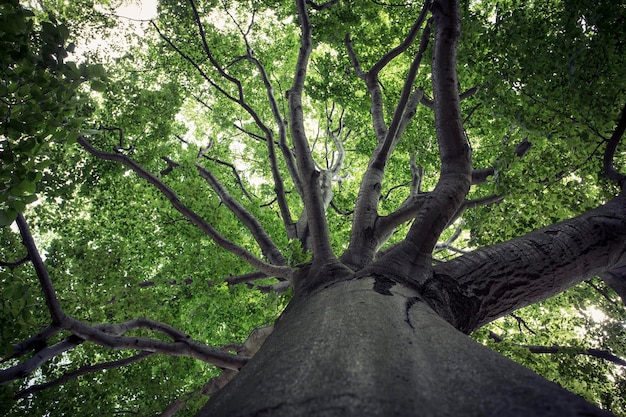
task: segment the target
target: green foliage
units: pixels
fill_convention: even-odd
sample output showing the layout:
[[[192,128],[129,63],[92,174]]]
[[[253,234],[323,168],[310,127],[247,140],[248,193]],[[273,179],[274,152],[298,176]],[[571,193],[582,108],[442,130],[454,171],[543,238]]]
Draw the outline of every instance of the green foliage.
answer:
[[[165,168],[164,156],[180,165],[160,178],[190,207],[232,241],[261,257],[253,238],[196,172],[199,148],[211,145],[199,162],[213,172],[236,199],[258,218],[292,266],[308,262],[310,257],[296,240],[288,240],[278,213],[263,131],[250,112],[277,136],[277,127],[259,71],[251,61],[242,58],[249,47],[268,73],[278,107],[284,112],[299,46],[299,31],[293,2],[280,0],[240,2],[196,1],[212,56],[226,73],[240,81],[248,113],[217,90],[238,98],[238,85],[220,76],[204,50],[194,16],[188,2],[161,0],[156,24],[163,36],[144,23],[144,34],[101,11],[115,8],[115,4],[45,0],[40,7],[57,12],[58,19],[36,16],[13,0],[0,5],[0,109],[0,225],[9,225],[25,208],[65,312],[88,323],[117,322],[144,316],[175,326],[200,341],[214,346],[243,341],[254,327],[270,323],[285,307],[290,295],[267,295],[242,285],[227,286],[222,279],[250,272],[249,267],[224,251],[180,215],[160,193],[120,164],[97,160],[71,144],[81,132],[99,149],[114,153],[116,147],[155,175]],[[500,204],[469,209],[462,218],[461,250],[496,243],[593,208],[616,192],[613,186],[599,179],[603,145],[626,98],[624,2],[596,1],[463,1],[463,35],[459,49],[460,90],[479,87],[479,92],[461,103],[476,168],[495,167],[495,175],[485,184],[472,188],[469,199],[496,194],[506,197]],[[380,6],[380,2],[340,1],[335,7],[310,13],[315,40],[303,103],[313,155],[319,165],[327,168],[337,148],[324,131],[338,127],[338,114],[343,112],[346,158],[340,182],[333,183],[334,203],[343,214],[330,207],[327,214],[332,247],[339,253],[347,246],[354,207],[362,173],[376,144],[366,86],[355,74],[343,40],[349,31],[362,68],[366,71],[387,51],[401,42],[423,4],[409,1],[405,7]],[[605,349],[625,358],[623,312],[589,287],[584,286],[518,313],[523,322],[509,316],[478,332],[474,337],[617,414],[626,416],[624,373],[613,365],[575,354],[585,347]],[[196,391],[219,370],[195,360],[154,356],[127,367],[83,376],[15,402],[10,398],[27,385],[45,382],[83,366],[129,357],[131,352],[112,352],[85,342],[48,364],[22,384],[3,385],[0,400],[12,416],[111,415],[124,412],[156,415],[177,398],[184,397],[189,407],[178,415],[192,415],[205,399]],[[439,159],[431,109],[420,105],[385,170],[380,214],[391,214],[409,195],[411,155],[424,170],[422,191],[432,190],[438,178]],[[9,357],[11,345],[39,332],[49,321],[35,275],[29,266],[0,267],[2,356]],[[384,69],[380,76],[385,120],[390,120],[415,47]],[[18,236],[10,227],[1,227],[0,260],[19,260],[25,255]],[[97,65],[66,61],[91,33],[80,35],[83,25],[109,43],[83,54]],[[415,83],[431,97],[429,49]],[[296,220],[303,209],[293,183],[286,178],[287,198]],[[558,355],[534,355],[521,345],[566,346]],[[525,138],[534,144],[526,157],[516,157],[514,147]],[[607,320],[590,320],[589,311],[603,310]],[[401,240],[408,226],[401,226],[389,243]],[[505,339],[497,344],[488,338],[489,329]],[[284,178],[289,177],[283,161],[278,166]],[[233,164],[241,177],[239,182],[227,164]],[[47,197],[27,209],[38,194]],[[452,228],[441,239],[452,237]],[[336,110],[329,122],[329,108]]]
[[[12,223],[18,213],[24,211],[26,205],[36,200],[37,187],[43,173],[51,164],[49,153],[58,152],[58,147],[75,141],[84,116],[87,110],[85,98],[80,86],[88,80],[96,91],[105,87],[106,72],[101,65],[76,64],[65,59],[74,51],[75,43],[68,43],[69,33],[67,26],[58,22],[51,14],[37,26],[32,12],[20,6],[17,1],[3,2],[0,8],[0,48],[0,110],[2,117],[0,124],[0,159],[2,163],[0,170],[0,227]]]

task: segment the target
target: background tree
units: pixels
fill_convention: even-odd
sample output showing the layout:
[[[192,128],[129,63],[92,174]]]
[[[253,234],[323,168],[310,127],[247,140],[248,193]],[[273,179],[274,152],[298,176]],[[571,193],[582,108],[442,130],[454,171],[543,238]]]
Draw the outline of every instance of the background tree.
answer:
[[[505,415],[603,413],[466,338],[465,332],[617,415],[626,415],[623,401],[624,311],[611,287],[623,295],[625,199],[619,192],[624,112],[624,4],[620,2],[406,2],[190,2],[160,1],[158,18],[133,26],[106,13],[118,5],[106,2],[97,7],[40,2],[36,17],[13,1],[2,6],[3,24],[3,63],[2,207],[5,225],[17,217],[17,228],[2,227],[3,349],[2,400],[9,415],[196,414],[209,395],[213,398],[199,414],[246,415],[269,409],[275,414],[306,415],[328,411],[343,415],[390,414],[478,415],[496,411]],[[84,43],[91,30],[113,45],[124,35],[136,45],[122,51]],[[64,62],[77,45],[90,62],[106,62],[106,68]],[[26,212],[33,234],[21,212],[37,190],[44,199]],[[87,94],[84,81],[90,81],[89,103],[76,99]],[[49,11],[69,21],[60,25]]]

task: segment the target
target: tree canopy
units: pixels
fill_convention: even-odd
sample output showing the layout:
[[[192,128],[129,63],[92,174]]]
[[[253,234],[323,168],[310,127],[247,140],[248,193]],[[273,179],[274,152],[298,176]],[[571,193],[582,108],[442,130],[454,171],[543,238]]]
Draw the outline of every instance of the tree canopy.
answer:
[[[328,2],[267,0],[159,0],[157,17],[145,22],[116,16],[116,1],[42,1],[30,3],[11,0],[0,4],[1,119],[0,124],[0,289],[2,293],[0,401],[9,416],[114,415],[193,415],[253,354],[294,294],[295,272],[334,255],[355,272],[399,248],[416,232],[426,236],[416,251],[428,254],[429,265],[445,264],[479,248],[499,243],[590,211],[621,193],[626,148],[619,142],[626,125],[626,2],[605,0],[459,1],[461,31],[454,68],[433,48],[437,2],[332,0]],[[623,265],[615,260],[613,268],[546,299],[466,327],[472,337],[616,415],[626,416],[625,274]],[[451,212],[413,228],[437,198],[455,199],[440,192],[443,183],[456,187],[461,198],[448,206]],[[459,114],[451,113],[435,100],[449,93],[438,88],[437,78],[453,79]],[[440,141],[449,130],[456,141]]]

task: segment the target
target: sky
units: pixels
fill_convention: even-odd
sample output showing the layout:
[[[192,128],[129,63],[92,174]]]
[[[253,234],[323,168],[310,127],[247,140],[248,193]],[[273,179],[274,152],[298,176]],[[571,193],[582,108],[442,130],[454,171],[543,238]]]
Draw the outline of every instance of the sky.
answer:
[[[134,0],[131,4],[121,7],[117,9],[117,14],[120,16],[143,20],[148,20],[156,16],[157,8],[157,0]]]

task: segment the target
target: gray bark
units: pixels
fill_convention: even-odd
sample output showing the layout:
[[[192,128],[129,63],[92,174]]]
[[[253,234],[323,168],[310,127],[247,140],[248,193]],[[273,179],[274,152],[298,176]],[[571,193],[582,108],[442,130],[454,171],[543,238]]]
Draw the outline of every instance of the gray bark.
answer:
[[[462,312],[463,317],[456,313],[457,327],[465,329],[468,333],[495,319],[521,308],[549,298],[586,279],[599,275],[612,278],[617,288],[616,277],[626,264],[626,195],[620,195],[606,204],[572,219],[558,223],[506,242],[477,250],[434,268],[435,277],[434,282],[458,284],[458,290],[448,303],[452,309]]]
[[[457,330],[430,309],[415,290],[405,286],[392,284],[374,274],[363,277],[355,276],[293,300],[276,325],[275,330],[258,353],[228,385],[211,399],[198,415],[215,417],[270,416],[523,416],[605,416],[610,415],[521,366],[478,344]]]

